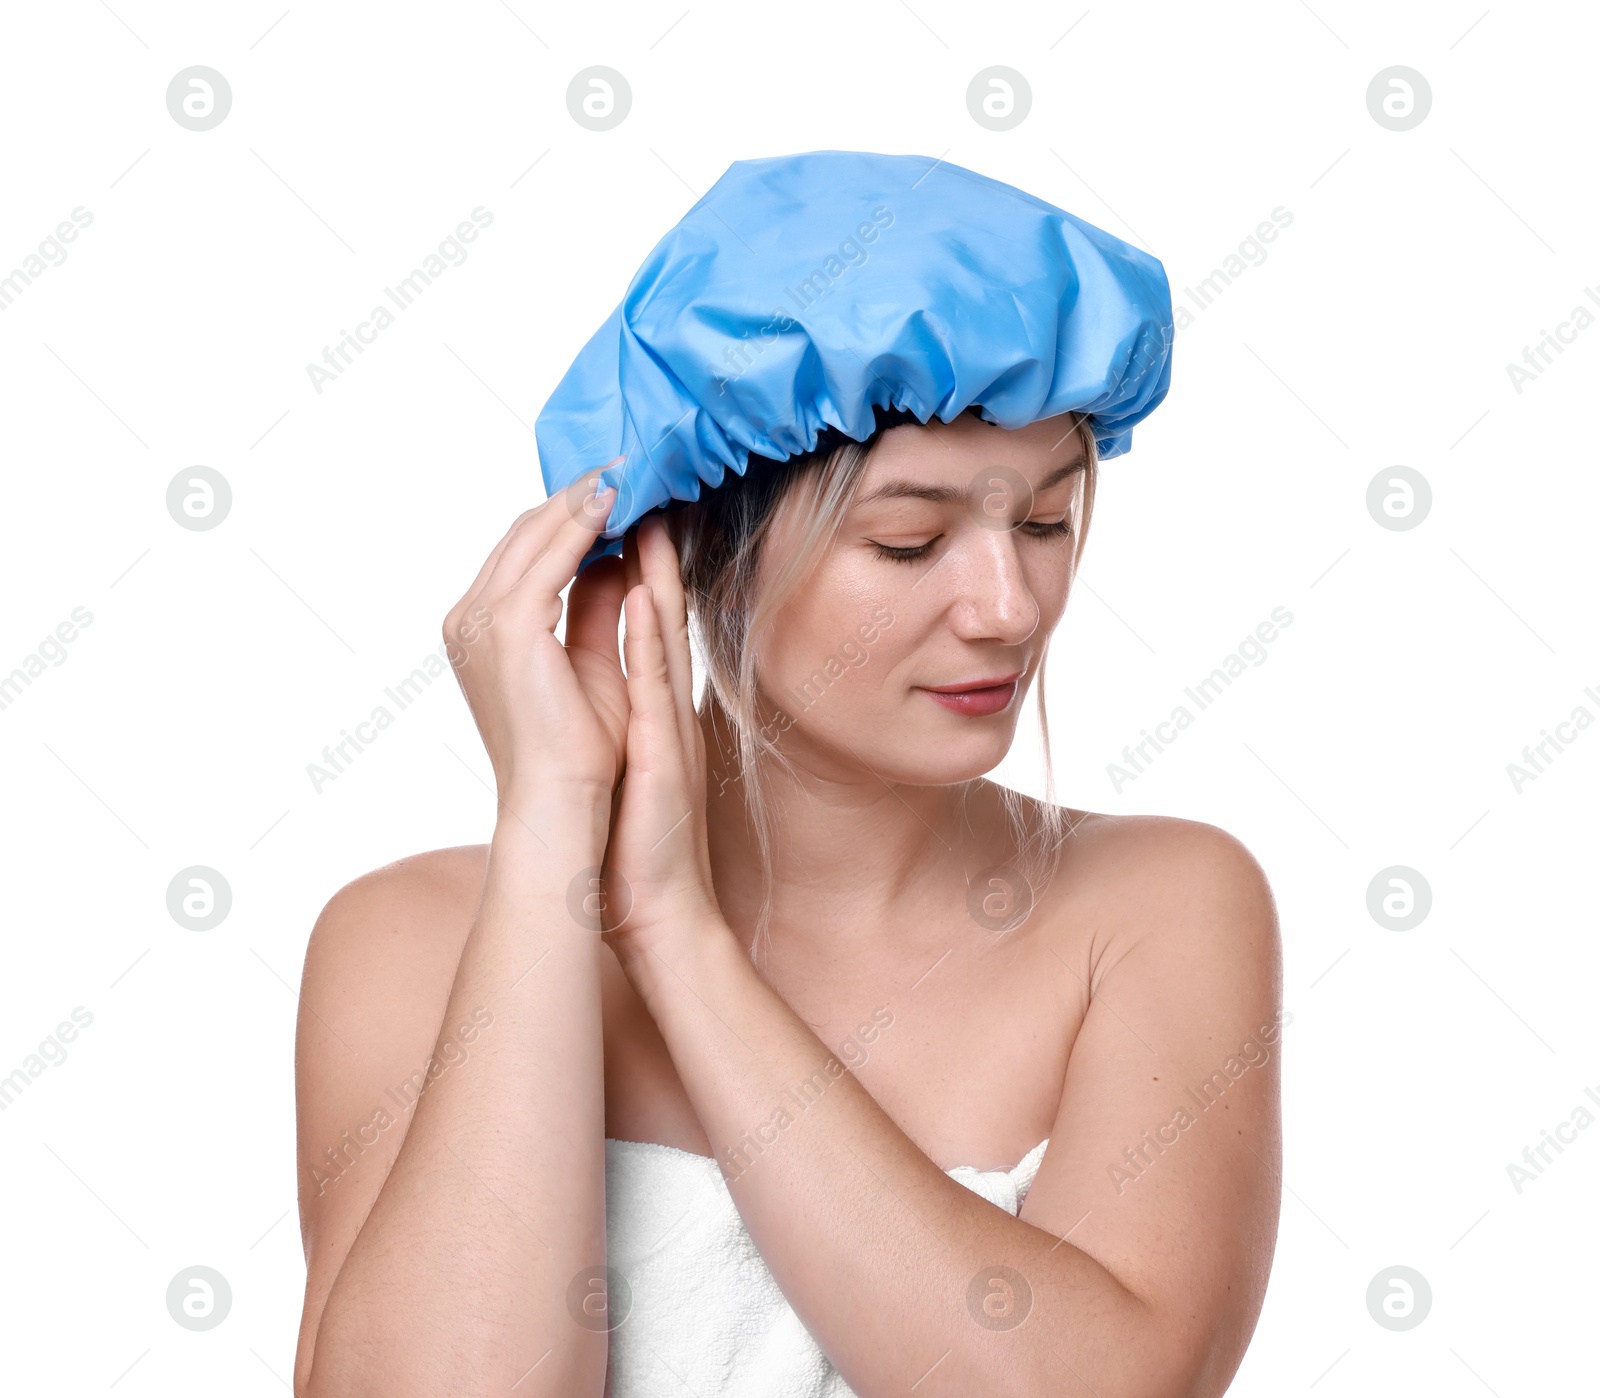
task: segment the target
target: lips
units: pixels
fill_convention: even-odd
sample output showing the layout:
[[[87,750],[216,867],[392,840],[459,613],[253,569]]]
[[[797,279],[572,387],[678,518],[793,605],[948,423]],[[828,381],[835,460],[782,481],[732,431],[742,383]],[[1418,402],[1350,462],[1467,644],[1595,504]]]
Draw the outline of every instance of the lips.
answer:
[[[1005,710],[1014,699],[1023,670],[1007,676],[992,676],[950,685],[921,688],[934,702],[952,712],[974,717],[989,716]]]

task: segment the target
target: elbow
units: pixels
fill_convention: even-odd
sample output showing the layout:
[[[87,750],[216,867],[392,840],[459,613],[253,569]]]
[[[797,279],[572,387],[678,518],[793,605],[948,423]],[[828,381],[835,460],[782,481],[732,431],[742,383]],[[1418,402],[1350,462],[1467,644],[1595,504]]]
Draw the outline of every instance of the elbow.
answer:
[[[438,1394],[508,1392],[514,1387],[519,1398],[603,1398],[607,1368],[607,1350],[584,1346],[566,1353],[552,1352],[521,1375],[487,1372],[484,1365],[475,1365],[469,1373],[428,1364],[384,1365],[331,1362],[319,1368],[313,1363],[303,1375],[297,1362],[293,1398],[437,1398]]]
[[[1200,1332],[1169,1317],[1154,1317],[1140,1350],[1148,1357],[1120,1390],[1132,1398],[1224,1398],[1244,1356],[1244,1346],[1226,1325],[1217,1325]]]
[[[1146,1307],[1144,1320],[1127,1342],[1105,1351],[1110,1362],[1097,1370],[1089,1370],[1083,1361],[1073,1358],[1068,1340],[1047,1342],[1024,1380],[1013,1390],[1032,1398],[1056,1398],[1067,1388],[1090,1387],[1101,1398],[1223,1398],[1242,1360],[1243,1349],[1222,1333],[1200,1334]]]

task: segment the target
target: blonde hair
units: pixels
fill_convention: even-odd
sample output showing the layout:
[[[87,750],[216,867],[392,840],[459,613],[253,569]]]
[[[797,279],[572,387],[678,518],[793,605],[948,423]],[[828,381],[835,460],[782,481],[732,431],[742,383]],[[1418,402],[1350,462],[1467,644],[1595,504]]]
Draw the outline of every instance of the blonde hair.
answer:
[[[664,514],[679,555],[693,638],[707,677],[699,713],[713,719],[711,731],[731,730],[738,748],[732,766],[743,789],[744,810],[762,870],[762,899],[750,956],[759,963],[757,949],[768,936],[774,884],[773,859],[777,830],[766,773],[771,761],[793,774],[794,766],[768,731],[778,710],[765,711],[756,676],[759,640],[836,539],[874,445],[888,428],[918,419],[906,410],[880,411],[875,432],[861,443],[825,427],[813,452],[779,463],[754,458],[746,474]],[[1045,800],[1040,804],[1014,790],[996,784],[1031,904],[1053,876],[1068,829],[1064,810],[1055,804],[1044,687],[1049,638],[1040,653],[1036,684],[1045,773]],[[1086,540],[1098,471],[1098,454],[1090,420],[1079,414],[1071,430],[1082,429],[1087,459],[1080,517],[1074,522],[1074,574]],[[799,517],[798,538],[765,585],[758,585],[767,543],[780,524]],[[978,778],[962,782],[960,811],[965,822],[967,800]]]

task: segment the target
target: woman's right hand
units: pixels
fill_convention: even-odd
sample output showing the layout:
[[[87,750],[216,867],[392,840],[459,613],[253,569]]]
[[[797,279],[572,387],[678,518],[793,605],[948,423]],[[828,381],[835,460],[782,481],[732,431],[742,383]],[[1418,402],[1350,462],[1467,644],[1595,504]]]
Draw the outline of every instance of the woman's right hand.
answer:
[[[592,494],[600,466],[519,518],[489,556],[470,588],[445,618],[443,633],[450,659],[492,763],[501,803],[525,818],[531,800],[569,789],[589,800],[608,802],[622,774],[630,709],[616,634],[626,585],[621,559],[609,556],[594,561],[573,581],[579,563],[604,526],[615,496],[614,489]],[[565,645],[555,635],[562,611],[561,591],[571,580]]]

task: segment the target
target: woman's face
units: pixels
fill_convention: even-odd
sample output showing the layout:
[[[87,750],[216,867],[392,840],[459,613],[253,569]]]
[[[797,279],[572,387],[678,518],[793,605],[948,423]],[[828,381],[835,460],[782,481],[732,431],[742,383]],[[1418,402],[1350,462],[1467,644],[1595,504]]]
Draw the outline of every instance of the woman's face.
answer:
[[[1045,645],[1067,602],[1084,479],[1084,442],[1071,414],[1008,431],[965,414],[948,424],[898,426],[882,434],[871,453],[836,541],[759,642],[758,685],[768,710],[781,710],[766,732],[802,767],[823,776],[842,777],[866,767],[887,781],[923,785],[950,784],[987,773],[1004,758]],[[761,569],[765,580],[800,536],[799,512],[785,510],[769,540]]]

